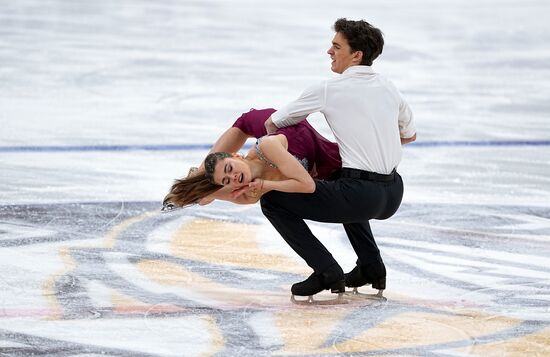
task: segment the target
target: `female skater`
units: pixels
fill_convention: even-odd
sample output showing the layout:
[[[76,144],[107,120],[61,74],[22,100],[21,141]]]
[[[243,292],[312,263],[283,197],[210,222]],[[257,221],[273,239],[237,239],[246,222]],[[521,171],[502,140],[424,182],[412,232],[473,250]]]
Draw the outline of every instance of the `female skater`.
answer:
[[[206,205],[216,199],[225,200],[241,204],[256,203],[264,193],[274,190],[285,192],[314,192],[315,186],[312,177],[328,180],[337,175],[342,166],[337,144],[323,137],[305,120],[294,126],[283,128],[268,137],[264,123],[276,109],[252,110],[240,117],[217,141],[202,165],[194,172],[182,179],[176,180],[164,201],[165,210],[197,203]],[[259,139],[244,158],[227,152],[237,152],[251,136]]]

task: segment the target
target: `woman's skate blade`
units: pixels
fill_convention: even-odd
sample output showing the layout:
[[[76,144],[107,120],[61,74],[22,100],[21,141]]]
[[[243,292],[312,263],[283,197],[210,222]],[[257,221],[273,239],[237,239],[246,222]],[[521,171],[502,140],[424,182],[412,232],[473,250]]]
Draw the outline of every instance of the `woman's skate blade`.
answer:
[[[338,293],[338,296],[335,298],[331,298],[323,299],[318,297],[316,300],[313,295],[307,296],[298,296],[298,300],[294,294],[291,295],[291,299],[292,303],[299,305],[306,305],[310,306],[319,305],[333,305],[348,304],[349,302],[344,297],[344,293]]]
[[[160,210],[161,213],[167,213],[179,210],[182,208],[177,206],[171,202],[168,202],[164,204],[163,205]]]

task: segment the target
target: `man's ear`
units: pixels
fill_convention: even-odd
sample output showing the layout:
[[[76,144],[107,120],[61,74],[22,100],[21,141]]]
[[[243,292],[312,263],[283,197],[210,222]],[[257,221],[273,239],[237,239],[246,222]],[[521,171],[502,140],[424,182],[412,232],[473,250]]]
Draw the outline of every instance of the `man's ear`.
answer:
[[[353,58],[357,63],[358,64],[362,63],[363,52],[361,51],[355,51],[354,55],[353,53]]]

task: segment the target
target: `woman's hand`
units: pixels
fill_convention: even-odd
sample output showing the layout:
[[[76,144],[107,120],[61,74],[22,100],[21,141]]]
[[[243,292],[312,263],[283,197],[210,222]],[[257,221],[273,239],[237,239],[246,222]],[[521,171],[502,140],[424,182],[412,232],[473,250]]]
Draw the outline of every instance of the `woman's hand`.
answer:
[[[278,127],[272,122],[271,115],[268,119],[264,124],[264,125],[266,129],[268,134],[272,134],[276,132],[278,129]]]
[[[249,186],[252,191],[256,190],[259,191],[263,188],[264,180],[260,178],[256,178],[251,182],[250,181]]]
[[[214,201],[215,199],[215,198],[208,196],[207,196],[198,201],[198,204],[202,206],[207,205]]]
[[[233,191],[232,191],[231,195],[233,198],[237,198],[242,195],[246,193],[250,196],[255,197],[256,197],[260,194],[264,184],[264,180],[260,178],[255,178],[254,180],[250,182],[247,186],[244,186]]]

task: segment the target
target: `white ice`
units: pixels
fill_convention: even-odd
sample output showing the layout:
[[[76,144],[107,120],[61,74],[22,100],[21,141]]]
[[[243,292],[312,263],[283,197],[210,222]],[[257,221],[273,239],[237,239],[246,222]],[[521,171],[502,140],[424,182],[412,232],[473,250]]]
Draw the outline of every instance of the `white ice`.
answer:
[[[550,65],[550,2],[542,0],[418,1],[289,1],[214,0],[153,2],[144,0],[104,1],[21,0],[0,2],[0,351],[32,351],[45,340],[65,342],[75,354],[138,353],[169,356],[210,354],[216,342],[208,321],[201,314],[161,318],[123,318],[47,320],[53,309],[43,287],[51,276],[67,273],[67,263],[58,253],[63,248],[83,249],[96,246],[106,238],[95,231],[109,229],[120,216],[102,222],[102,206],[121,203],[120,215],[134,202],[160,202],[174,179],[200,162],[207,150],[175,150],[24,152],[30,147],[52,147],[128,145],[209,145],[242,113],[252,108],[279,107],[296,98],[309,84],[332,77],[327,52],[333,33],[331,26],[337,17],[363,18],[384,30],[386,46],[373,67],[393,80],[413,109],[417,123],[418,146],[406,146],[399,170],[406,182],[402,210],[390,220],[372,224],[388,269],[388,294],[397,300],[403,297],[445,304],[447,308],[475,308],[484,313],[518,319],[543,328],[550,322]],[[108,271],[149,296],[172,296],[219,309],[226,302],[187,288],[157,284],[128,262],[135,256],[127,251],[100,252]],[[196,210],[198,216],[256,224],[259,250],[285,256],[297,264],[303,264],[263,217],[259,208],[217,205]],[[273,310],[267,309],[241,317],[251,331],[241,336],[256,338],[261,354],[276,352],[284,342]],[[346,270],[353,268],[356,259],[340,226],[312,223],[313,230]],[[183,218],[158,225],[146,235],[145,253],[169,254],[169,234],[188,221]],[[110,308],[108,286],[98,281],[82,279],[85,291],[74,291],[75,298],[85,294],[96,308]],[[545,141],[546,145],[423,146],[419,144],[432,142]],[[72,207],[45,223],[46,212],[13,213],[25,205]],[[267,271],[236,271],[234,280],[265,282],[275,277]],[[50,242],[67,216],[78,234],[73,240]],[[98,228],[92,218],[78,216],[87,203],[98,205]],[[326,136],[332,136],[322,116],[317,114],[309,121]],[[246,347],[228,339],[225,354],[246,353]],[[424,351],[463,355],[455,350],[435,346]]]

